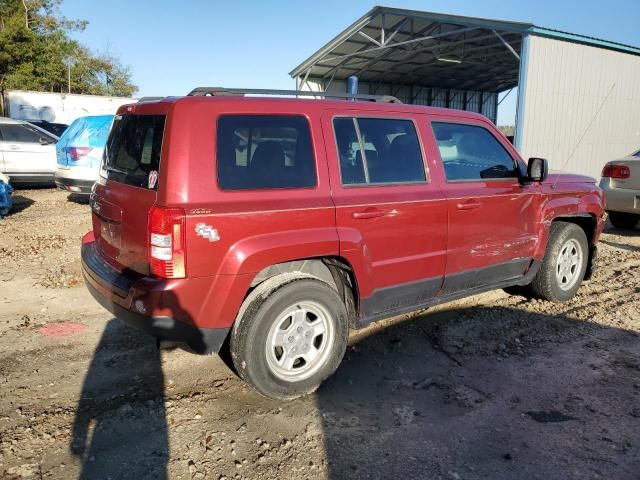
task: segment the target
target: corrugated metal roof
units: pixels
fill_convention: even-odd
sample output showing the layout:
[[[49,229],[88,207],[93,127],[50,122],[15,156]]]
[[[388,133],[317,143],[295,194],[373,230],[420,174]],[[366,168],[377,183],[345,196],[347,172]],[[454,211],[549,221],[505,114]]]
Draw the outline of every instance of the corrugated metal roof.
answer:
[[[377,6],[373,8],[290,72],[293,77],[321,79],[325,83],[355,75],[364,81],[403,84],[493,92],[503,91],[518,84],[519,56],[523,34],[529,33],[640,55],[640,48],[536,26],[530,23],[499,20]]]

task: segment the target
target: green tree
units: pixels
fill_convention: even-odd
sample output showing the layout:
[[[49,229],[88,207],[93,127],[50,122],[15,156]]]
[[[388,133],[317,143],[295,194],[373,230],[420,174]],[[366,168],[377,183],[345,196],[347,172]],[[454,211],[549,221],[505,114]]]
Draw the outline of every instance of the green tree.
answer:
[[[70,38],[70,33],[85,29],[88,22],[81,20],[70,20],[60,14],[58,9],[63,0],[0,0],[0,94],[9,89],[14,89],[57,92],[68,91],[68,71],[63,59],[70,58],[74,61],[71,70],[71,92],[100,95],[131,96],[138,90],[132,82],[129,68],[124,66],[114,56],[105,54],[94,54],[76,41]]]

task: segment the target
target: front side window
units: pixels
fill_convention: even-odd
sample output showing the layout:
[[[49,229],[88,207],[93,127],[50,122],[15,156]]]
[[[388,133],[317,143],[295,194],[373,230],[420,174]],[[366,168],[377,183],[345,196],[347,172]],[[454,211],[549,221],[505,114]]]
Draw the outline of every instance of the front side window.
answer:
[[[433,122],[432,126],[446,175],[448,181],[513,178],[518,176],[517,165],[515,161],[495,137],[485,128],[478,126],[451,123]]]
[[[426,182],[424,166],[420,145],[414,124],[411,120],[395,119],[339,117],[333,121],[340,166],[341,181],[343,185],[358,185],[421,182]]]
[[[37,143],[43,140],[50,143],[54,143],[55,139],[47,134],[31,126],[20,124],[2,124],[0,128],[1,133],[0,137],[3,141],[10,142]]]
[[[308,121],[303,116],[285,115],[224,115],[219,118],[217,128],[217,172],[219,188],[226,190],[301,188],[316,186],[315,164]]]

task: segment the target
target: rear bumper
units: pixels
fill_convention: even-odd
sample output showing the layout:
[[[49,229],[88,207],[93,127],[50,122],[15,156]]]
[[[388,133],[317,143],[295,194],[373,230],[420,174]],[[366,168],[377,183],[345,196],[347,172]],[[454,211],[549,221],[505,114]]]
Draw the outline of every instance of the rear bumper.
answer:
[[[102,306],[123,322],[158,339],[174,343],[194,353],[207,354],[219,352],[227,338],[230,328],[198,328],[187,311],[181,308],[171,283],[143,276],[134,277],[116,272],[97,257],[95,253],[95,242],[83,240],[81,253],[83,276],[89,292]],[[171,315],[148,313],[155,311],[171,313]],[[192,321],[183,321],[188,318]]]
[[[87,174],[82,171],[80,175],[74,174],[72,169],[59,169],[55,171],[54,179],[55,183],[58,188],[75,193],[90,194],[93,186],[96,180],[95,178],[83,178]]]
[[[607,179],[603,179],[600,184],[600,186],[603,190],[605,195],[605,209],[609,211],[640,214],[640,190],[616,188],[611,187]]]

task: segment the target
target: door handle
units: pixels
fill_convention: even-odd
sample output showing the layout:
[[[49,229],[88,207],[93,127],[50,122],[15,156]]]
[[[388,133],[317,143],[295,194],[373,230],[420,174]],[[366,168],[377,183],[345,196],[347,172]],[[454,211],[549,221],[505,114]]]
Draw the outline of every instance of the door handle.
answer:
[[[367,210],[359,212],[353,212],[352,214],[352,218],[355,219],[370,219],[385,216],[385,212],[377,209],[369,209],[371,210]]]
[[[479,208],[481,205],[481,203],[477,201],[473,200],[469,200],[469,201],[458,203],[456,206],[458,210],[473,210]]]
[[[12,150],[18,150],[19,148],[19,146],[15,145],[11,145],[10,148]]]

